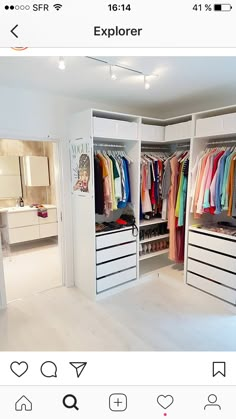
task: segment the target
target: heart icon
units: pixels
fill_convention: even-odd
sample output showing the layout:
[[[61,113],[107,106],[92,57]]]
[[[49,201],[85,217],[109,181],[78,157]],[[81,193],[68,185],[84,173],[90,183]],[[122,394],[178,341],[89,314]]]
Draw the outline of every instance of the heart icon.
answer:
[[[173,403],[174,402],[174,398],[170,395],[165,395],[167,396],[161,395],[157,397],[157,403],[164,409],[166,409],[170,407]]]
[[[11,371],[18,377],[20,377],[24,375],[27,371],[28,369],[28,365],[27,363],[22,361],[23,362],[18,362],[14,361],[16,362],[12,362],[10,366]]]

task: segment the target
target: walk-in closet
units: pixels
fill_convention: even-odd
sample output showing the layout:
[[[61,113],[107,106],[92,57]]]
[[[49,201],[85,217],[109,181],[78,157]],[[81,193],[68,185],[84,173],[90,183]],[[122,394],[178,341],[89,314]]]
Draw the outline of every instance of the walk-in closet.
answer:
[[[89,196],[73,196],[74,219],[77,220],[74,248],[76,253],[75,262],[77,286],[91,298],[97,299],[111,295],[152,279],[158,279],[159,268],[173,264],[173,277],[177,266],[182,270],[184,283],[235,305],[236,301],[236,277],[235,248],[236,244],[235,199],[236,192],[234,183],[235,169],[234,163],[236,142],[233,138],[234,123],[236,128],[236,118],[235,107],[164,120],[114,113],[92,109],[73,116],[73,143],[79,145],[87,139],[92,168],[91,173],[91,190]],[[125,201],[121,198],[122,180],[114,171],[119,161],[125,161],[127,166],[127,183],[123,179],[123,188],[128,187]],[[215,207],[208,210],[204,198],[213,200],[215,194],[220,195]],[[103,160],[111,164],[111,179],[104,171]],[[82,251],[79,247],[77,239],[86,235]],[[105,182],[110,182],[111,196],[107,198],[107,186]],[[226,196],[231,206],[231,211],[225,204]],[[88,252],[90,256],[90,265],[84,255]],[[227,169],[224,164],[228,156]],[[83,217],[83,223],[78,222]],[[218,159],[221,164],[218,168]],[[218,123],[219,133],[216,127]]]
[[[0,351],[236,351],[236,345],[236,91],[236,57],[150,56],[99,57],[69,56],[33,57],[25,50],[0,59],[0,92],[3,105],[0,115],[0,186],[2,197],[0,208]],[[16,141],[19,148],[12,149]]]

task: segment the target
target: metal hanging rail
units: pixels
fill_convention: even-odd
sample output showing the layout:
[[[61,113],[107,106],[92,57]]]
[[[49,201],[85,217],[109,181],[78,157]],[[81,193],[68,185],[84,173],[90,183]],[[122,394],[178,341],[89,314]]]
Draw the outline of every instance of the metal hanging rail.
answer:
[[[124,148],[125,146],[126,145],[116,144],[100,143],[94,143],[94,146],[97,147],[103,147],[108,148],[106,147],[113,148]]]
[[[207,146],[214,145],[221,145],[223,148],[224,144],[230,144],[232,143],[236,145],[236,139],[232,140],[230,140],[224,139],[226,140],[221,140],[209,142],[207,145]]]

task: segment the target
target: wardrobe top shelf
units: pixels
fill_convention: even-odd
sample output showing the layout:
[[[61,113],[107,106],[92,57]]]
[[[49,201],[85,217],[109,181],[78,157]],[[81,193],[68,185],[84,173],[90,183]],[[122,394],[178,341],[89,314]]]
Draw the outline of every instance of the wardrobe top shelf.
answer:
[[[206,234],[221,238],[229,239],[235,241],[236,241],[236,236],[233,236],[231,235],[218,232],[215,232],[207,229],[194,227],[190,227],[189,230],[190,231]]]
[[[145,220],[141,220],[140,223],[140,228],[146,226],[158,224],[167,222],[167,220],[166,219],[162,219],[154,218],[156,219]]]

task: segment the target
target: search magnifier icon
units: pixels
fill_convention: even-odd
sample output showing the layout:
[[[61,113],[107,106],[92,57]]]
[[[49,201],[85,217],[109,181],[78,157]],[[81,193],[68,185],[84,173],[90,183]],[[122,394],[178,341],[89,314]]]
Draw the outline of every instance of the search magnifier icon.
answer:
[[[77,405],[77,399],[74,395],[70,394],[66,394],[68,395],[64,396],[63,400],[63,404],[66,408],[70,409],[74,409],[73,408],[77,410],[78,411],[79,409]]]

